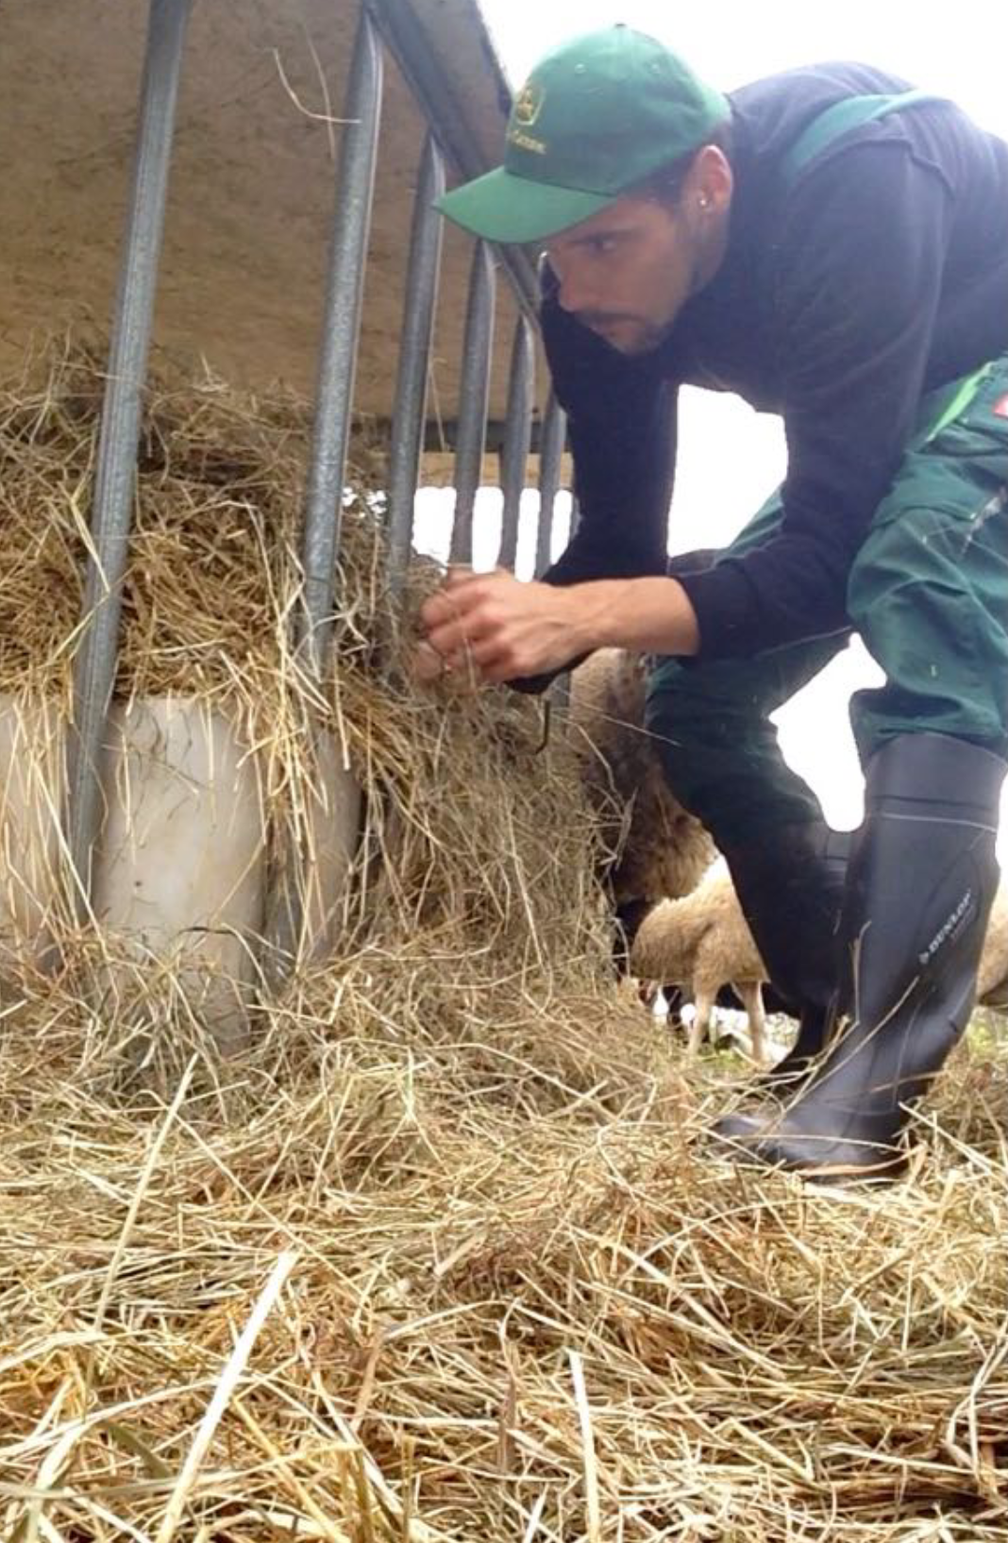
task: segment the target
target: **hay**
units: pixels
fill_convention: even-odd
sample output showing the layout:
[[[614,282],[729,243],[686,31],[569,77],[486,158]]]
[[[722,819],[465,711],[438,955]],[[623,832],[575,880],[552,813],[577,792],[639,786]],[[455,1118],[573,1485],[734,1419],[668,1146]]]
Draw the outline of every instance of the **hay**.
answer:
[[[141,531],[134,549],[121,693],[193,686],[260,733],[277,800],[298,804],[312,722],[327,714],[376,797],[341,944],[263,1003],[251,1046],[223,1062],[182,999],[151,985],[144,1066],[124,1049],[137,1027],[74,993],[75,977],[22,976],[4,1012],[0,1094],[0,1537],[75,1543],[283,1540],[587,1543],[994,1542],[1008,1531],[1006,1063],[990,1041],[961,1055],[922,1122],[922,1161],[909,1182],[885,1193],[821,1192],[710,1162],[693,1139],[724,1098],[717,1073],[683,1067],[659,1026],[612,988],[591,874],[592,831],[562,745],[542,749],[536,707],[505,696],[433,703],[369,669],[371,638],[389,624],[367,517],[351,523],[362,552],[333,677],[321,701],[291,660],[280,622],[296,604],[302,418],[294,403],[240,403],[209,382],[153,394],[146,442],[162,447],[139,479]],[[97,393],[86,366],[68,358],[39,396],[5,400],[0,451],[5,537],[0,574],[14,573],[20,603],[0,580],[0,669],[5,690],[66,696]],[[209,509],[234,533],[235,572],[203,585],[228,558],[206,534]]]
[[[122,641],[116,694],[224,696],[243,703],[253,727],[262,694],[274,706],[276,677],[289,663],[288,624],[299,593],[296,554],[300,530],[308,420],[302,403],[280,392],[265,400],[231,394],[208,371],[194,383],[168,358],[161,358],[152,379],[139,446],[134,527],[122,600]],[[0,669],[0,692],[16,692],[28,684],[66,693],[82,600],[83,572],[103,385],[99,344],[69,339],[28,360],[23,379],[0,389]],[[344,665],[369,646],[370,630],[381,599],[375,522],[367,517],[368,492],[381,478],[381,456],[360,445],[349,470],[357,493],[346,509],[342,567],[336,581],[342,601],[337,635]]]

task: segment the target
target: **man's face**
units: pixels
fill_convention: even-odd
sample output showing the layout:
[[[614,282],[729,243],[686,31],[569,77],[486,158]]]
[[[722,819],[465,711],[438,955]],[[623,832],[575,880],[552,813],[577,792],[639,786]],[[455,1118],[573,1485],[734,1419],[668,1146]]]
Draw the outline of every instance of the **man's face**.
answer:
[[[588,220],[551,238],[544,249],[559,284],[559,304],[619,352],[632,356],[656,349],[670,330],[682,306],[696,287],[698,268],[697,234],[679,208],[628,194]]]

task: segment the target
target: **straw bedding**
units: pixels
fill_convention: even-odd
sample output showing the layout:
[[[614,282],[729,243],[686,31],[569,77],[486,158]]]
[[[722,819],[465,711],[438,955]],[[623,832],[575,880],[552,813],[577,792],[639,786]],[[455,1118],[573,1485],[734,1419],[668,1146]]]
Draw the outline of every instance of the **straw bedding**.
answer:
[[[821,1192],[711,1162],[695,1138],[725,1095],[723,1072],[685,1067],[659,1027],[612,986],[592,872],[592,835],[570,758],[556,734],[544,750],[536,706],[494,693],[479,701],[417,698],[394,668],[377,669],[372,639],[391,635],[368,501],[348,513],[345,597],[334,678],[315,689],[289,646],[304,436],[297,403],[236,401],[214,380],[169,384],[164,375],[149,402],[126,606],[120,693],[183,690],[212,700],[254,738],[279,806],[297,811],[313,722],[336,726],[370,795],[368,829],[339,947],[262,1001],[250,1046],[224,1061],[169,982],[153,987],[142,1062],[123,1048],[134,1031],[90,1006],[78,972],[8,979],[0,1033],[0,1537],[25,1540],[521,1540],[782,1543],[786,1540],[1002,1540],[1008,1533],[1008,1183],[1005,1062],[990,1034],[963,1052],[921,1121],[921,1163],[907,1183],[884,1193]],[[74,352],[0,398],[0,689],[67,700],[99,386],[89,357]]]

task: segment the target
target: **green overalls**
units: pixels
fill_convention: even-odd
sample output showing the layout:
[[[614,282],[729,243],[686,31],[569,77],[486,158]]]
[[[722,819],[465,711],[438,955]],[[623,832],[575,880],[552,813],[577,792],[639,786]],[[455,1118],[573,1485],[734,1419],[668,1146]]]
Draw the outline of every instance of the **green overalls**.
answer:
[[[887,677],[884,687],[854,693],[849,710],[862,767],[887,740],[909,732],[932,732],[969,740],[1005,756],[1008,751],[1008,354],[922,399],[917,428],[887,496],[880,503],[848,577],[847,608],[851,624]],[[819,672],[849,639],[846,630],[784,646],[744,659],[691,664],[670,657],[658,660],[649,681],[647,719],[671,786],[683,804],[711,827],[720,845],[754,841],[784,824],[823,817],[816,795],[784,762],[769,715]],[[858,124],[933,97],[911,91],[903,95],[849,98],[817,118],[791,149],[784,166],[792,176],[825,145]],[[738,556],[772,538],[783,515],[779,493],[771,498],[721,556]]]

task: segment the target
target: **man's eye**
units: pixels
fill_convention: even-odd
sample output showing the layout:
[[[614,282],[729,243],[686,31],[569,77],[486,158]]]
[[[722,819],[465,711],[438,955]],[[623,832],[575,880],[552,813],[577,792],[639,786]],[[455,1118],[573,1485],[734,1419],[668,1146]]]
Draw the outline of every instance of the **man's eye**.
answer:
[[[617,244],[615,238],[611,236],[600,236],[592,239],[592,249],[597,255],[601,255],[611,252],[615,249]]]

